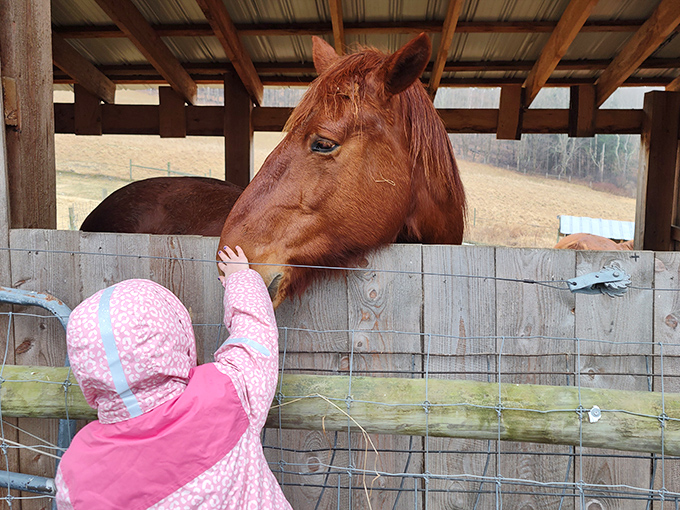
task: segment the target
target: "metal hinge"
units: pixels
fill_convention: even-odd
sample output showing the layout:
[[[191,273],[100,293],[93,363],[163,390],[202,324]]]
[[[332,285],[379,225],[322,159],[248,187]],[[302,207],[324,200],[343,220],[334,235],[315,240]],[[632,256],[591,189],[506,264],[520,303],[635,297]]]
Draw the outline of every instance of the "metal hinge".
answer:
[[[630,275],[615,261],[612,264],[595,273],[590,273],[567,280],[568,286],[571,291],[588,294],[596,294],[601,293],[609,295],[611,297],[619,297],[626,293],[628,289],[632,284]]]

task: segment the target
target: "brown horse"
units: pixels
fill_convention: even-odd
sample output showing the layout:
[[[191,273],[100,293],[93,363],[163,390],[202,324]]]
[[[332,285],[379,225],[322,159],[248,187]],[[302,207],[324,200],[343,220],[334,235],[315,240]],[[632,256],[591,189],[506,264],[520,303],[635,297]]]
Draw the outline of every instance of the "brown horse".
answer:
[[[233,184],[215,179],[200,177],[159,177],[134,182],[115,191],[104,200],[87,216],[81,227],[82,231],[103,232],[167,234],[188,234],[208,236],[219,236],[227,216],[243,189]]]
[[[584,233],[576,233],[565,236],[557,243],[554,248],[559,249],[588,250],[608,251],[619,250],[633,250],[633,241],[627,241],[619,243],[605,237]]]
[[[341,58],[323,39],[313,38],[314,64],[319,74],[287,122],[287,135],[268,157],[261,169],[235,204],[224,225],[219,246],[241,246],[260,272],[278,304],[288,296],[299,294],[319,272],[289,265],[351,266],[365,253],[392,242],[458,244],[462,242],[465,211],[465,196],[449,138],[439,117],[419,78],[429,60],[432,47],[427,36],[422,34],[390,56],[370,48]]]

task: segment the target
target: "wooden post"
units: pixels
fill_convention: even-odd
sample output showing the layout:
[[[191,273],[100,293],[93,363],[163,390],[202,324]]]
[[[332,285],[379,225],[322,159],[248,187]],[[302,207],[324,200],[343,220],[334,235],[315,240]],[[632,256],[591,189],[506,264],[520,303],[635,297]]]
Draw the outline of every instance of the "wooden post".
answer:
[[[21,113],[18,127],[6,131],[8,186],[10,201],[10,227],[15,228],[56,228],[56,172],[55,165],[53,93],[52,89],[53,71],[51,48],[51,6],[49,0],[27,0],[19,2],[0,2],[0,60],[4,76],[16,79],[18,108]]]
[[[595,101],[595,89],[593,85],[588,84],[570,87],[569,126],[569,137],[592,137],[595,133],[595,119],[597,112],[597,107]]]
[[[250,182],[253,166],[253,133],[252,116],[253,104],[248,93],[237,76],[228,72],[224,78],[224,125],[225,147],[225,177],[227,181],[244,187]]]
[[[680,92],[651,91],[645,94],[643,126],[641,140],[641,170],[639,174],[637,199],[635,245],[640,250],[668,251],[673,249],[672,226],[677,216],[676,196],[678,185],[677,157],[680,116]]]
[[[519,140],[521,137],[523,110],[524,94],[525,89],[519,85],[506,85],[501,88],[500,102],[498,114],[497,135],[497,139]]]
[[[86,90],[83,86],[75,83],[74,88],[75,101],[74,106],[74,129],[76,135],[102,135],[102,111],[100,98]]]
[[[186,138],[186,111],[184,98],[171,87],[159,87],[159,96],[160,100],[159,109],[159,130],[161,138]]]

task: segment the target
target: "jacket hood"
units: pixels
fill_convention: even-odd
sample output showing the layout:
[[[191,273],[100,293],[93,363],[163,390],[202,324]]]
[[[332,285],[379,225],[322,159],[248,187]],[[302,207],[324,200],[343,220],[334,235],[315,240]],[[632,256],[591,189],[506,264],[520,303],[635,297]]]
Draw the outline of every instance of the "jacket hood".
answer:
[[[194,333],[188,311],[176,296],[163,286],[148,280],[133,279],[124,281],[95,293],[75,308],[70,316],[67,329],[67,341],[68,353],[73,372],[89,405],[97,410],[100,423],[113,423],[136,417],[179,395],[187,386],[190,370],[196,366],[196,349]]]

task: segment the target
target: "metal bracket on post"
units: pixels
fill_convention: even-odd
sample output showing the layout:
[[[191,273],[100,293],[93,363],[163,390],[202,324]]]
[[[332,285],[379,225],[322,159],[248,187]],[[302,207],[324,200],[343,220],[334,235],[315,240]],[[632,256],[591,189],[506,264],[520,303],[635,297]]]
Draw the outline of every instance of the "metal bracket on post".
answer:
[[[612,297],[620,297],[627,292],[628,288],[632,285],[631,276],[616,262],[614,262],[595,273],[590,273],[567,280],[568,286],[571,292],[576,292],[588,294],[606,294]]]

